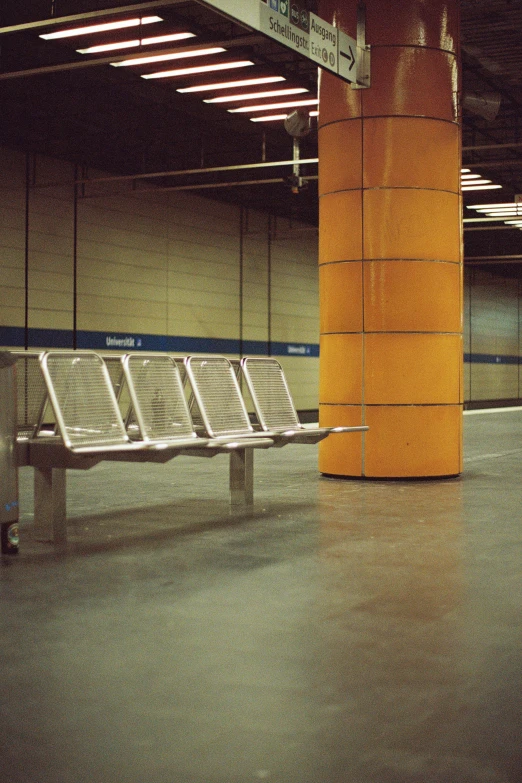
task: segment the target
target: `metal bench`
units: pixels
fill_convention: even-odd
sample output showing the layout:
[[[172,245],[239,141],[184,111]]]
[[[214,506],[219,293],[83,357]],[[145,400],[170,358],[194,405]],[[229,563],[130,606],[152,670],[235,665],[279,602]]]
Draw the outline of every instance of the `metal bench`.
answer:
[[[261,430],[272,437],[278,437],[290,443],[303,444],[316,443],[332,434],[367,431],[369,426],[304,427],[300,422],[282,366],[276,359],[270,358],[246,357],[240,361],[240,370],[248,389]]]
[[[315,443],[333,433],[363,431],[369,427],[304,428],[300,423],[282,368],[276,360],[248,358],[234,364],[222,356],[188,357],[182,360],[163,354],[128,354],[122,357],[103,357],[91,351],[52,351],[18,353],[18,464],[33,467],[35,472],[35,533],[37,539],[62,543],[66,542],[66,469],[86,470],[105,460],[142,461],[164,463],[179,455],[209,457],[228,453],[230,460],[230,501],[232,506],[253,506],[253,451],[258,448],[281,447],[291,443]],[[242,373],[254,406],[260,428],[255,429],[248,414],[238,380],[238,372]],[[117,399],[124,391],[126,400],[124,418]]]
[[[130,394],[132,409],[139,425],[131,430],[136,439],[130,437],[121,415],[110,375],[105,362],[94,352],[57,351],[31,355],[31,372],[37,366],[41,376],[39,405],[33,405],[34,415],[23,420],[26,436],[20,438],[19,465],[33,466],[35,473],[35,532],[38,539],[64,543],[66,539],[66,469],[89,469],[103,460],[143,461],[164,463],[181,454],[207,457],[225,453],[231,456],[230,485],[232,505],[251,505],[253,501],[252,487],[245,483],[244,452],[254,448],[266,448],[274,444],[268,437],[245,440],[233,438],[214,440],[198,436],[193,429],[176,363],[166,356],[128,356],[124,358],[122,371]],[[52,405],[55,425],[44,430],[41,425],[47,400]],[[27,356],[21,355],[22,366],[29,361]]]

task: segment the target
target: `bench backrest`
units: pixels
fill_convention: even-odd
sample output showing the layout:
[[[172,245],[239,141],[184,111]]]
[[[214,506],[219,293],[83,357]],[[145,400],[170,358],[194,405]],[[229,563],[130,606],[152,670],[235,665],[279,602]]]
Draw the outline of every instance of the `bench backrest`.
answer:
[[[186,401],[179,369],[174,359],[167,355],[129,354],[123,358],[123,367],[132,405],[133,412],[144,440],[168,442],[184,438],[197,438]]]
[[[40,366],[39,358],[42,352],[16,352],[17,362],[16,368],[17,380],[17,432],[18,438],[31,438],[35,436],[40,425],[44,411],[47,398],[47,390]]]
[[[283,370],[280,364],[277,360],[270,358],[247,357],[242,360],[241,367],[259,422],[264,431],[276,431],[301,429],[301,426]]]
[[[188,357],[185,361],[186,372],[206,431],[210,437],[250,435],[253,431],[234,370],[228,358],[217,356],[200,356],[198,357]]]
[[[129,443],[107,368],[101,357],[93,352],[57,351],[43,354],[40,361],[42,370],[60,434],[66,446],[70,448],[117,446]]]

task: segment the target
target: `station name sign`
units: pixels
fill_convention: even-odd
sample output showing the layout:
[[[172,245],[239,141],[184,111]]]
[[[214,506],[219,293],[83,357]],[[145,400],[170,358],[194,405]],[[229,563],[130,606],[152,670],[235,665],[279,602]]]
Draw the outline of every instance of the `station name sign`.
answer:
[[[205,0],[206,5],[214,7],[231,17],[262,33],[313,61],[319,66],[332,72],[349,82],[355,83],[357,79],[357,44],[355,40],[307,9],[304,0],[217,0]]]

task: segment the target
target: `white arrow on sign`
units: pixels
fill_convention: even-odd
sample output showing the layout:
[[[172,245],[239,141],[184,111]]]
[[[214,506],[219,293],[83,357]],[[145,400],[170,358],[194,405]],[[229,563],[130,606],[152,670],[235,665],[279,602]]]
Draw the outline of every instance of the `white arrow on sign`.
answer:
[[[356,59],[357,45],[355,40],[339,30],[339,50],[338,71],[339,75],[351,82],[356,82],[356,67],[355,69]]]

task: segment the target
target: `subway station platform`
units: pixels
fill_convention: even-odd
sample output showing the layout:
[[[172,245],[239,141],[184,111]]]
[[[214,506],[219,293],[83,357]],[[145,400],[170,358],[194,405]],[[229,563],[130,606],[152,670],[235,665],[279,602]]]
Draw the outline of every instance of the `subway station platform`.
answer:
[[[255,509],[247,514],[229,511],[227,459],[202,460],[180,457],[165,465],[102,464],[88,472],[68,474],[69,544],[62,552],[31,540],[31,474],[21,470],[22,538],[20,555],[0,561],[2,674],[0,688],[0,783],[428,783],[519,783],[522,773],[522,548],[521,511],[522,409],[495,412],[479,411],[465,415],[465,472],[459,480],[370,482],[329,480],[318,475],[316,447],[296,446],[256,454]]]

